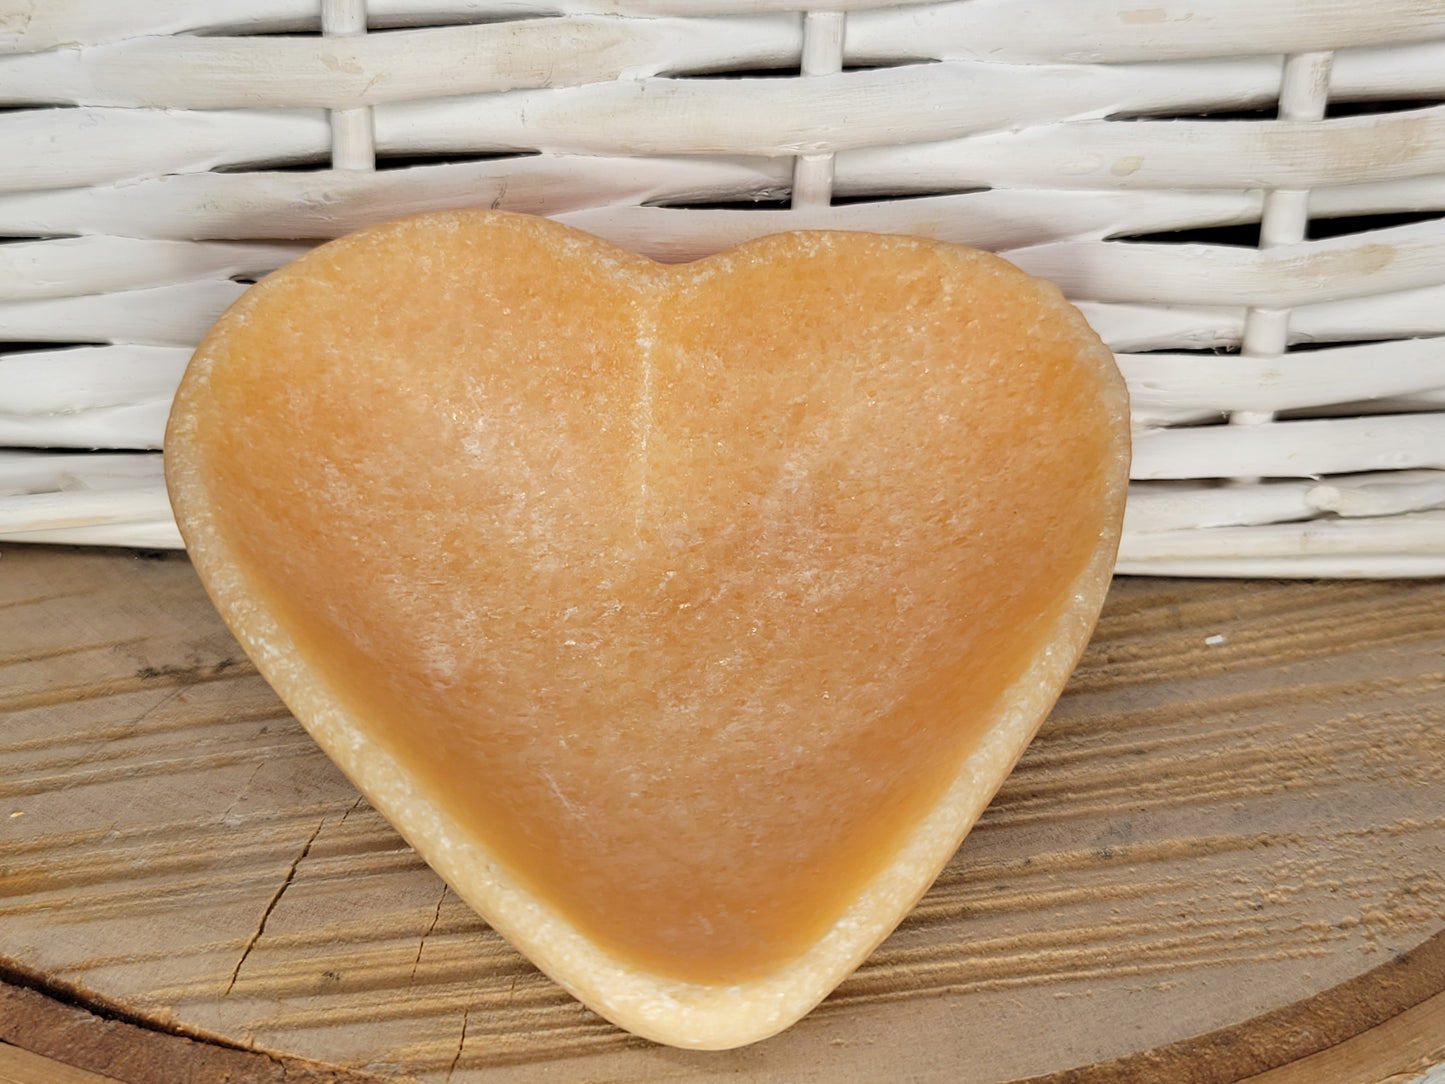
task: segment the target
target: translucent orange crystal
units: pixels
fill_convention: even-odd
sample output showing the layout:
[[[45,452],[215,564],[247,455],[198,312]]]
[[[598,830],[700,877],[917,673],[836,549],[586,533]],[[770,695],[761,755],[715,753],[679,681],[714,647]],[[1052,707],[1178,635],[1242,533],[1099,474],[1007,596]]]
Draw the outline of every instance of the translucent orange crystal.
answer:
[[[318,681],[517,879],[615,957],[658,974],[703,983],[745,982],[796,958],[831,925],[958,773],[1009,686],[1048,645],[1080,574],[1117,529],[1126,448],[1122,388],[1104,350],[1055,293],[992,256],[917,240],[856,234],[784,234],[690,265],[663,267],[539,219],[463,214],[428,217],[365,232],[316,252],[257,286],[202,347],[203,369],[183,394],[188,467],[243,582],[289,633]]]

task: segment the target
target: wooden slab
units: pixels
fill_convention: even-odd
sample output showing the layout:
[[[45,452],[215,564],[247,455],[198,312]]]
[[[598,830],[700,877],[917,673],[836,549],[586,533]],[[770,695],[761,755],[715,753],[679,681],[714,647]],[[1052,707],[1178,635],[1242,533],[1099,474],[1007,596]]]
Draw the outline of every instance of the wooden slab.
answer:
[[[184,556],[0,547],[0,978],[0,1042],[121,1080],[162,1080],[155,1066],[221,1052],[251,1060],[255,1080],[283,1079],[469,1081],[900,1079],[955,1082],[1139,1080],[1234,1081],[1354,1050],[1375,1079],[1445,1059],[1445,582],[1207,582],[1119,579],[1085,661],[1028,755],[919,909],[829,1001],[785,1035],[739,1051],[705,1054],[659,1048],[621,1033],[562,994],[458,902],[316,750],[216,620]],[[103,1028],[111,1047],[75,1041],[86,1026]]]

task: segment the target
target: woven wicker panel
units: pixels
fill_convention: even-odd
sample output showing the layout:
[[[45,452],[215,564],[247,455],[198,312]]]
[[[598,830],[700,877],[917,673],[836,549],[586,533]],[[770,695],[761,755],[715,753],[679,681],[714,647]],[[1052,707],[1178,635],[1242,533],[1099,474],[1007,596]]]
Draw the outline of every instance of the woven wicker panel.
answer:
[[[1120,572],[1194,575],[1377,576],[1445,574],[1445,0],[972,0],[918,5],[848,0],[811,14],[775,0],[0,0],[0,141],[0,359],[0,539],[161,547],[180,545],[164,494],[158,450],[169,400],[193,343],[249,282],[318,242],[366,224],[428,209],[485,206],[549,215],[663,260],[690,259],[767,232],[806,226],[908,232],[989,248],[1062,285],[1116,352],[1133,394],[1137,443]]]

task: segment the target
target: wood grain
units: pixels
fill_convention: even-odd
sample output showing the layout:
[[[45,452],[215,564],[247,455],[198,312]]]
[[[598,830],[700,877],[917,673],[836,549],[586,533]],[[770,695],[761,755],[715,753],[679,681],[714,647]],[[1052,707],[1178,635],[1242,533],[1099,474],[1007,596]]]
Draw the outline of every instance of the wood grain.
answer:
[[[0,1084],[122,1084],[113,1078],[74,1067],[0,1041]]]
[[[800,1026],[757,1046],[718,1055],[665,1050],[626,1036],[572,1001],[516,954],[444,887],[313,746],[220,626],[184,557],[10,546],[0,559],[0,973],[152,1033],[238,1054],[251,1047],[347,1072],[420,1081],[901,1079],[971,1081],[1120,1079],[1167,1064],[1172,1080],[1234,1081],[1314,1056],[1382,1026],[1445,991],[1445,582],[1342,583],[1118,580],[1084,663],[1034,745],[934,889],[866,965]],[[1373,1072],[1404,1046],[1393,1041],[1369,1056]],[[1370,996],[1338,993],[1375,974]]]

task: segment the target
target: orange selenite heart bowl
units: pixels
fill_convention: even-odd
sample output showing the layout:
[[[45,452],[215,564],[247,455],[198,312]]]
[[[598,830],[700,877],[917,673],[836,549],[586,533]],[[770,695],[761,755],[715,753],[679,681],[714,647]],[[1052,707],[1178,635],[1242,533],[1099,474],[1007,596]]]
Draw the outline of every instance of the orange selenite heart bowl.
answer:
[[[175,401],[166,441],[167,484],[192,560],[219,610],[267,679],[330,756],[450,885],[536,964],[599,1013],[642,1036],[685,1047],[719,1048],[757,1041],[805,1015],[895,927],[948,860],[1048,713],[1091,633],[1111,575],[1129,473],[1128,399],[1110,353],[1054,288],[985,253],[911,238],[845,233],[778,234],[688,265],[660,265],[543,218],[459,211],[387,223],[322,246],[256,285],[220,319],[196,352]]]

